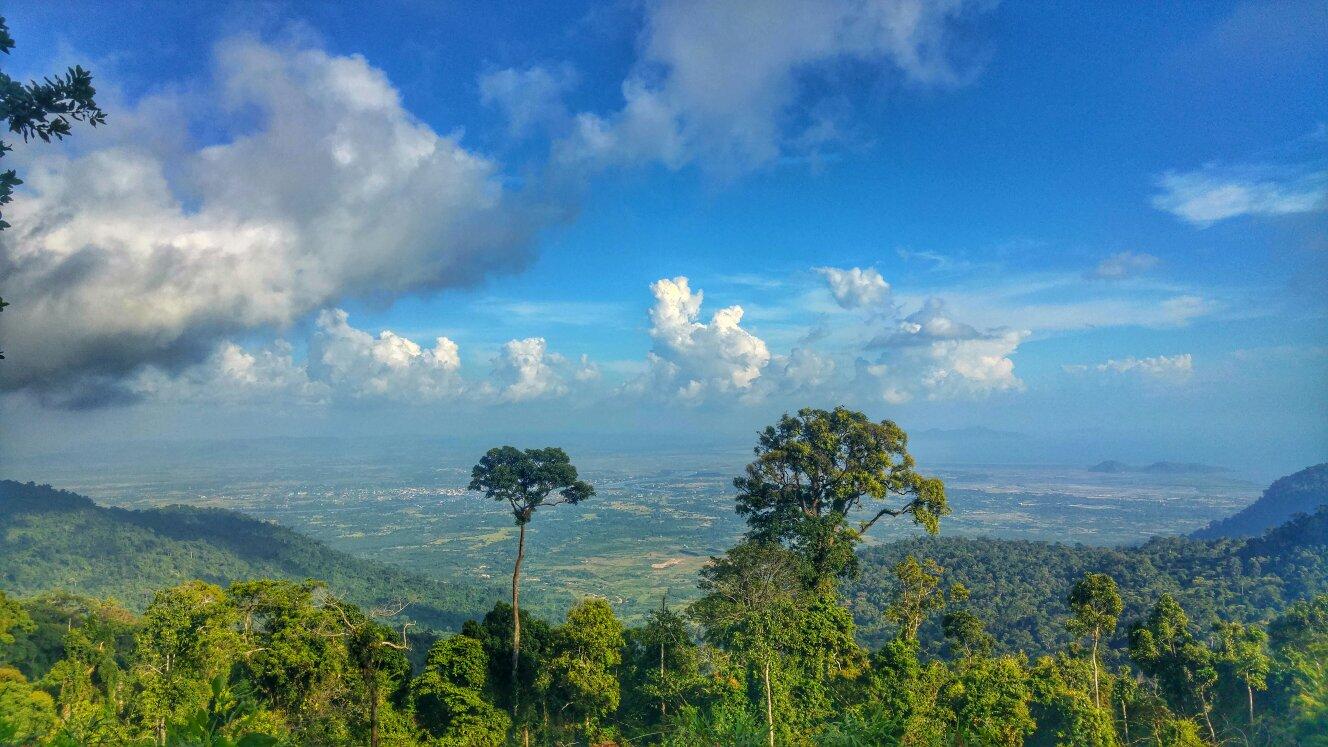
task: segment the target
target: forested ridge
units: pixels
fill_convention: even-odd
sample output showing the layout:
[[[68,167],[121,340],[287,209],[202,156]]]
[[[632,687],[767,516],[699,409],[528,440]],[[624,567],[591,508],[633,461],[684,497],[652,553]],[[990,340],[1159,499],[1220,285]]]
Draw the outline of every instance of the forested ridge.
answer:
[[[1301,516],[1253,540],[1156,539],[1134,549],[938,538],[950,509],[942,482],[919,471],[899,426],[839,408],[801,411],[760,432],[753,462],[734,481],[735,507],[750,527],[745,539],[702,569],[696,602],[673,607],[666,598],[641,626],[627,627],[604,598],[585,597],[555,621],[518,611],[524,545],[517,549],[510,598],[448,636],[420,636],[391,609],[357,606],[338,585],[292,579],[312,566],[283,566],[281,577],[162,583],[140,613],[113,602],[59,592],[0,595],[0,743],[180,745],[1098,745],[1328,745],[1328,596],[1325,592],[1328,509]],[[501,448],[486,453],[473,470],[472,491],[511,508],[513,520],[522,529],[548,510],[570,511],[596,496],[562,450]],[[134,524],[181,541],[210,527],[232,535],[248,521],[227,512],[164,511],[135,516]],[[52,498],[43,516],[62,518],[75,533],[96,509],[77,496],[20,485],[18,502]],[[928,538],[860,549],[875,524],[903,521],[923,529]],[[9,521],[4,540],[27,552],[21,564],[41,565],[29,523]]]
[[[1224,537],[1256,537],[1268,529],[1276,526],[1301,513],[1309,514],[1328,504],[1328,463],[1313,466],[1274,481],[1254,503],[1231,516],[1219,520],[1193,533],[1193,537],[1200,539],[1216,539]]]
[[[224,585],[233,581],[257,578],[321,579],[335,592],[369,609],[411,603],[402,614],[422,626],[452,630],[486,609],[496,590],[465,583],[437,581],[369,560],[353,557],[284,527],[222,509],[175,506],[137,511],[96,505],[90,498],[46,486],[0,480],[0,589],[23,596],[57,589],[90,597],[116,599],[130,609],[141,611],[161,588],[186,580],[197,579]]]
[[[1328,506],[1322,506],[1312,515],[1302,515],[1256,538],[1204,541],[1179,537],[1157,537],[1139,546],[1103,547],[986,538],[928,537],[904,540],[862,550],[863,573],[845,588],[845,597],[858,622],[860,635],[867,644],[878,644],[894,633],[881,614],[897,593],[899,584],[891,569],[909,555],[933,559],[945,569],[944,581],[962,583],[968,588],[1000,650],[1038,655],[1063,649],[1072,638],[1063,621],[1069,610],[1066,598],[1074,583],[1088,573],[1106,573],[1120,584],[1127,619],[1141,616],[1162,593],[1173,594],[1200,625],[1207,626],[1220,619],[1258,622],[1295,600],[1328,592]],[[936,652],[944,642],[939,620],[923,626],[921,638],[925,648]],[[1124,644],[1126,631],[1117,632],[1115,643]]]

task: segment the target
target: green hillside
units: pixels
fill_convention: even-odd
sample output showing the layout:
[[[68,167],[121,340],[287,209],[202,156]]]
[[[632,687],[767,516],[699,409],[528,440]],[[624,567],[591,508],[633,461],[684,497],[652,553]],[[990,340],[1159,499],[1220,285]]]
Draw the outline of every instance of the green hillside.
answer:
[[[13,594],[28,595],[57,589],[93,597],[114,597],[135,610],[144,608],[156,590],[194,578],[220,584],[248,578],[321,579],[332,591],[366,608],[396,608],[410,601],[402,615],[426,627],[455,630],[467,619],[481,615],[495,596],[481,587],[435,581],[376,562],[350,556],[290,530],[222,509],[175,506],[148,510],[128,510],[98,506],[86,497],[45,486],[0,480],[0,587]]]
[[[1107,573],[1118,581],[1125,604],[1124,619],[1141,617],[1163,592],[1174,595],[1204,630],[1217,620],[1263,621],[1296,600],[1328,592],[1328,509],[1328,505],[1253,539],[1201,540],[1163,536],[1134,547],[1103,547],[983,538],[927,537],[864,549],[861,577],[846,590],[846,598],[857,619],[864,638],[876,644],[894,633],[880,613],[898,594],[893,566],[909,554],[933,560],[945,569],[944,583],[961,582],[970,590],[976,607],[1003,650],[1048,653],[1065,648],[1072,639],[1063,622],[1069,613],[1066,599],[1073,584],[1089,572]],[[938,651],[943,636],[938,620],[922,629],[923,643]],[[1120,630],[1115,644],[1123,647],[1125,631]]]
[[[1200,539],[1216,539],[1222,537],[1247,537],[1256,536],[1268,529],[1287,521],[1297,514],[1312,514],[1320,507],[1328,504],[1328,462],[1310,467],[1274,481],[1254,503],[1234,515],[1215,522],[1193,533],[1194,537]]]

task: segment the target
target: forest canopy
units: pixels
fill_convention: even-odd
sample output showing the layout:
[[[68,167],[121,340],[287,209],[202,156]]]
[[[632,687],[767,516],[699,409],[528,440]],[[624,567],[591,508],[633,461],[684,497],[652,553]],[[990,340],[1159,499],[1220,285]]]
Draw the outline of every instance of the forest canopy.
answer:
[[[53,590],[0,595],[0,743],[32,744],[831,745],[1073,745],[1323,744],[1328,730],[1328,507],[1256,537],[1213,542],[1162,537],[1138,547],[1113,549],[931,536],[853,551],[866,527],[849,522],[847,506],[895,497],[882,515],[911,515],[928,530],[943,531],[946,506],[940,481],[916,475],[903,432],[884,421],[879,439],[838,432],[866,428],[859,414],[802,411],[785,433],[812,422],[822,443],[852,443],[881,453],[855,455],[851,470],[792,439],[763,437],[752,466],[735,482],[737,510],[753,517],[747,537],[701,570],[696,601],[682,607],[661,602],[640,624],[627,625],[604,598],[586,597],[550,621],[500,602],[451,633],[416,628],[395,609],[358,606],[326,583],[287,576],[162,584],[139,613],[114,601]],[[517,523],[531,520],[536,506],[578,502],[593,495],[560,449],[491,451],[475,470],[475,489],[511,503]],[[44,512],[74,523],[98,508],[76,495],[8,483],[8,536],[33,537],[22,502],[49,499]],[[242,527],[242,518],[221,511],[184,516]],[[811,475],[832,500],[816,508],[817,491],[799,492]],[[169,513],[136,520],[170,528]],[[29,551],[24,562],[38,568],[46,559]],[[175,535],[202,530],[181,520]]]

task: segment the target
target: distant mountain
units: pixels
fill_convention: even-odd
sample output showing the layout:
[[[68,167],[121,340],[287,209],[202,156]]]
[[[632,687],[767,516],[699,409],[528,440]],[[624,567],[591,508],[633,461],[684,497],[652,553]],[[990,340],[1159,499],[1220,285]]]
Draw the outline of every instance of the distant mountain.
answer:
[[[1259,535],[1269,528],[1282,523],[1299,513],[1312,514],[1321,506],[1328,504],[1328,463],[1316,465],[1273,482],[1253,504],[1228,518],[1216,521],[1193,533],[1193,537],[1200,539],[1215,539],[1221,537],[1250,537]]]
[[[1225,468],[1195,463],[1185,463],[1161,461],[1153,463],[1142,468],[1142,472],[1153,474],[1213,474],[1223,472]]]
[[[28,595],[57,589],[94,597],[114,597],[132,608],[142,609],[159,588],[196,578],[224,585],[234,580],[270,577],[296,580],[315,579],[324,580],[332,591],[367,609],[399,606],[407,600],[412,602],[400,615],[426,627],[456,630],[464,620],[483,615],[496,596],[477,586],[439,582],[374,561],[353,557],[285,528],[222,509],[175,506],[146,510],[129,510],[99,506],[87,497],[45,486],[0,480],[0,588],[11,594]]]
[[[1108,460],[1089,467],[1089,471],[1104,473],[1141,473],[1165,475],[1204,474],[1213,474],[1225,471],[1224,468],[1196,463],[1189,463],[1160,461],[1144,466],[1136,466],[1113,460]]]

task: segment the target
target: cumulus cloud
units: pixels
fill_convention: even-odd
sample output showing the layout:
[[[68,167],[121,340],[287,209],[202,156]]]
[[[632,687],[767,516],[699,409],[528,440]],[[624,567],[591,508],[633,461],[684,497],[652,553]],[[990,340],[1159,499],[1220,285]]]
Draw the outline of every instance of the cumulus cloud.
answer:
[[[1120,359],[1109,359],[1105,362],[1090,366],[1083,364],[1066,365],[1062,367],[1067,373],[1080,374],[1095,372],[1099,374],[1137,376],[1151,379],[1172,380],[1181,380],[1189,377],[1193,371],[1192,355],[1187,353],[1174,355],[1161,355],[1153,357],[1139,358],[1131,356]]]
[[[356,398],[367,397],[409,401],[439,399],[458,396],[465,390],[460,375],[461,362],[457,344],[445,336],[436,338],[434,346],[429,349],[385,329],[376,337],[349,325],[346,311],[336,309],[321,312],[308,348],[308,370],[311,378],[328,384],[341,395]]]
[[[528,259],[530,236],[550,215],[504,190],[498,164],[463,147],[456,136],[439,134],[410,114],[387,77],[359,56],[334,56],[318,49],[274,47],[250,40],[233,40],[217,47],[215,97],[226,110],[200,112],[213,123],[251,122],[217,143],[168,156],[157,144],[86,139],[101,145],[71,159],[45,148],[26,168],[26,191],[6,216],[15,227],[0,234],[0,281],[16,302],[0,320],[8,360],[0,373],[0,389],[32,389],[54,401],[91,404],[123,390],[122,382],[147,364],[172,372],[204,358],[230,333],[287,325],[346,296],[385,297],[473,283],[490,273],[520,268]],[[179,127],[165,116],[188,107],[160,105],[161,98],[125,115],[147,130]]]
[[[1157,257],[1150,254],[1127,251],[1114,254],[1102,260],[1089,274],[1089,278],[1108,280],[1115,280],[1124,279],[1142,274],[1154,268],[1160,261]]]
[[[626,389],[640,393],[652,393],[691,402],[699,402],[711,395],[749,392],[771,359],[765,342],[742,327],[743,309],[735,305],[716,311],[708,323],[699,321],[704,292],[691,290],[688,278],[681,277],[656,281],[650,287],[656,301],[649,312],[653,345],[648,355],[646,373],[630,382]]]
[[[849,309],[869,308],[882,306],[889,298],[890,286],[875,268],[860,269],[856,267],[845,269],[829,267],[815,268],[818,273],[824,277],[835,300],[842,308]]]
[[[1265,169],[1243,169],[1229,170],[1210,167],[1198,171],[1165,173],[1157,180],[1161,191],[1152,198],[1153,205],[1199,227],[1206,227],[1219,221],[1240,216],[1271,216],[1318,211],[1328,206],[1328,171],[1293,177],[1272,175]]]
[[[741,326],[742,309],[736,306],[716,311],[708,323],[701,322],[702,292],[692,290],[686,277],[659,280],[650,287],[656,301],[650,312],[653,346],[646,359],[646,370],[621,388],[627,393],[652,395],[668,401],[696,404],[718,400],[752,402],[793,395],[860,396],[895,404],[921,398],[934,400],[981,397],[1000,392],[1023,390],[1024,382],[1015,375],[1013,356],[1029,332],[1002,328],[981,330],[956,318],[939,298],[930,298],[907,317],[870,315],[863,318],[861,331],[868,331],[885,319],[890,327],[865,342],[852,340],[852,329],[835,341],[821,340],[817,348],[802,342],[786,354],[771,354],[765,342]],[[852,365],[840,365],[846,358]]]
[[[773,390],[786,393],[806,393],[823,392],[834,385],[837,366],[832,358],[805,347],[799,347],[793,349],[787,356],[779,355],[773,356],[764,377],[770,384]]]
[[[561,396],[568,392],[564,373],[568,367],[568,360],[560,354],[547,352],[547,341],[543,337],[508,341],[493,361],[493,370],[489,381],[484,388],[502,402],[519,402],[541,398]],[[583,357],[582,367],[577,370],[577,374],[585,370],[586,362]]]
[[[867,349],[881,351],[875,361],[860,357],[855,368],[859,387],[889,403],[902,403],[921,396],[931,399],[983,396],[996,392],[1023,390],[1024,384],[1015,374],[1012,356],[1028,335],[1028,331],[1004,329],[982,330],[955,319],[940,298],[929,298],[917,311],[897,323],[895,328],[873,339]]]
[[[562,159],[603,165],[659,161],[674,169],[695,162],[707,170],[734,173],[765,165],[796,144],[818,144],[838,128],[824,117],[826,108],[813,101],[800,113],[796,109],[816,94],[815,76],[842,62],[864,63],[880,73],[891,71],[914,85],[951,85],[962,81],[968,72],[954,58],[950,32],[992,3],[961,0],[772,0],[756,3],[718,3],[699,0],[669,0],[649,5],[640,58],[622,87],[624,105],[611,114],[580,113],[559,150]]]
[[[344,310],[330,309],[320,313],[307,344],[307,357],[301,362],[294,357],[292,345],[283,340],[251,352],[230,341],[220,344],[211,356],[176,373],[150,366],[137,374],[126,387],[131,393],[153,401],[224,404],[319,405],[356,401],[469,404],[508,403],[565,396],[575,387],[589,387],[601,378],[600,367],[583,354],[576,362],[550,350],[543,337],[507,341],[493,359],[488,378],[464,379],[459,346],[448,337],[437,337],[430,348],[386,329],[375,335],[353,326]]]

